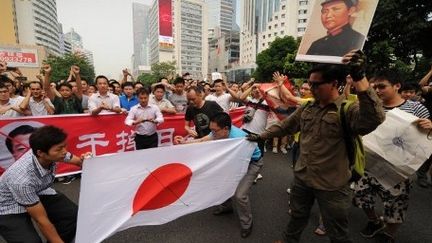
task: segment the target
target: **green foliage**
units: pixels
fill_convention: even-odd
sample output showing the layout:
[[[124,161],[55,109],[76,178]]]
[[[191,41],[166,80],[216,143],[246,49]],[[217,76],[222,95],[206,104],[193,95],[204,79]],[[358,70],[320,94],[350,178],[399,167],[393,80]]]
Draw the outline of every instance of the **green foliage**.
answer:
[[[166,78],[174,77],[174,76],[176,72],[176,62],[174,61],[170,61],[172,62],[163,62],[152,64],[151,67],[152,75],[158,80],[161,78],[165,77]]]
[[[368,74],[370,75],[379,70],[393,67],[398,68],[402,68],[402,71],[407,72],[414,71],[412,77],[423,76],[430,69],[430,61],[432,57],[432,46],[429,41],[432,39],[432,22],[430,16],[432,9],[432,1],[428,0],[380,0],[376,11],[364,50],[369,59],[369,63]],[[423,65],[428,62],[429,65]]]
[[[60,80],[66,80],[69,75],[71,66],[76,65],[80,67],[80,73],[82,78],[86,80],[92,84],[95,77],[95,73],[93,65],[91,65],[86,57],[82,55],[74,54],[66,54],[63,56],[58,57],[56,56],[50,56],[43,62],[51,65],[53,71],[52,72],[51,80],[57,82]]]
[[[149,86],[154,83],[158,81],[158,79],[155,75],[147,73],[142,73],[144,74],[139,75],[137,79],[137,81],[142,83],[146,86]]]
[[[290,36],[286,36],[282,38],[276,38],[270,45],[267,49],[258,54],[256,64],[257,62],[257,68],[255,71],[253,76],[260,81],[270,81],[272,78],[272,74],[277,71],[287,74],[290,79],[297,78],[305,78],[310,67],[310,64],[303,62],[295,62],[296,53],[301,39],[296,40]]]

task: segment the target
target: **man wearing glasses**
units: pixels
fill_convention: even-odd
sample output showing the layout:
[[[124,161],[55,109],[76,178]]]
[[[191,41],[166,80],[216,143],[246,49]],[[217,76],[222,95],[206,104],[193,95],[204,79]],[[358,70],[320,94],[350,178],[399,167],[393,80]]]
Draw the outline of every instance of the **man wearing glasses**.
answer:
[[[409,193],[412,186],[412,179],[408,179],[399,183],[392,188],[385,190],[381,183],[373,176],[367,173],[356,183],[354,202],[355,206],[362,208],[368,218],[368,223],[360,233],[364,238],[371,238],[375,236],[383,242],[394,242],[394,237],[399,227],[405,219],[409,201]],[[418,102],[403,99],[399,92],[402,85],[399,73],[395,70],[386,70],[374,76],[375,82],[374,89],[376,90],[379,97],[382,101],[384,110],[386,112],[396,108],[412,114],[418,117],[417,124],[420,129],[428,130],[432,129],[432,123],[430,119],[430,115],[427,108]],[[384,223],[380,220],[375,211],[375,204],[374,195],[378,195],[382,199],[384,206]],[[425,162],[423,166],[417,171],[418,181],[419,185],[422,186],[423,180],[428,178],[426,174],[430,166],[430,161],[432,158]]]
[[[351,174],[344,136],[344,130],[341,124],[338,111],[346,97],[339,94],[338,87],[345,79],[347,75],[344,65],[321,64],[313,68],[309,73],[309,84],[315,101],[308,105],[299,107],[293,114],[279,123],[269,127],[267,131],[257,136],[248,136],[249,140],[254,141],[292,134],[300,131],[300,155],[294,169],[295,178],[292,186],[290,198],[291,218],[284,233],[285,242],[299,242],[301,234],[307,225],[311,209],[315,200],[318,202],[327,234],[332,242],[352,242],[348,233],[348,211],[351,205],[352,192],[349,186]],[[381,103],[374,90],[370,86],[364,75],[365,65],[365,57],[363,53],[358,51],[352,51],[343,57],[343,61],[349,69],[349,73],[354,81],[353,85],[357,91],[359,102],[352,104],[346,112],[346,122],[354,135],[364,135],[373,131],[377,126],[383,122],[385,116]]]
[[[217,207],[213,213],[215,215],[221,215],[233,212],[232,202],[233,204],[234,202],[237,214],[240,220],[241,232],[241,237],[244,238],[248,237],[251,233],[253,224],[251,208],[251,204],[249,196],[250,190],[256,177],[261,169],[263,162],[260,149],[256,146],[251,158],[249,166],[245,176],[241,179],[233,197]],[[232,125],[231,117],[225,112],[218,112],[210,118],[210,123],[209,127],[211,131],[209,135],[193,140],[186,140],[180,136],[175,136],[175,143],[178,144],[202,142],[221,139],[246,137],[247,133],[240,129]]]

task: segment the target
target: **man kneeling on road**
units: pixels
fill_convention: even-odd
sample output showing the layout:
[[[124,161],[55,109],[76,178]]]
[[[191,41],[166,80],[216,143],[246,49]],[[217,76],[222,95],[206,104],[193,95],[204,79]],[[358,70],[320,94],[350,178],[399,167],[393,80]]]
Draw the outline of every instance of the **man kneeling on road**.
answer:
[[[34,131],[30,137],[29,142],[31,149],[10,167],[6,171],[0,178],[0,235],[8,242],[42,242],[32,223],[33,219],[41,232],[48,242],[72,242],[75,236],[78,207],[70,200],[62,194],[57,192],[51,188],[55,177],[55,171],[56,167],[55,162],[62,161],[81,166],[84,158],[88,154],[84,154],[78,157],[67,151],[66,146],[66,141],[67,135],[59,128],[52,126],[45,126]]]
[[[233,198],[228,200],[217,207],[213,214],[216,215],[220,215],[233,212],[231,199],[234,202],[236,210],[240,220],[241,230],[241,237],[246,238],[251,234],[253,222],[252,219],[251,204],[249,198],[249,193],[255,179],[263,164],[260,150],[257,145],[254,151],[246,174],[240,181]],[[175,143],[193,143],[221,139],[245,137],[248,134],[233,125],[230,116],[224,112],[219,112],[210,118],[210,127],[211,133],[204,137],[197,139],[186,141],[180,136],[175,136]]]

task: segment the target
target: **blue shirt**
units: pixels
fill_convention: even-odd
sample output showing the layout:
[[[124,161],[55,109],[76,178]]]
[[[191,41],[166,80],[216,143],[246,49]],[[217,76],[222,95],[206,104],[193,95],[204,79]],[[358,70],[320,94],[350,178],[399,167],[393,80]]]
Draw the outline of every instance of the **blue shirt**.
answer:
[[[240,129],[232,125],[231,128],[228,138],[235,138],[246,137],[247,133]],[[261,152],[258,146],[257,145],[252,155],[251,160],[254,161],[258,161],[262,156],[261,157]]]
[[[134,94],[128,101],[128,97],[125,95],[123,95],[119,97],[120,101],[120,106],[128,111],[134,106],[138,104],[139,102],[136,96]]]

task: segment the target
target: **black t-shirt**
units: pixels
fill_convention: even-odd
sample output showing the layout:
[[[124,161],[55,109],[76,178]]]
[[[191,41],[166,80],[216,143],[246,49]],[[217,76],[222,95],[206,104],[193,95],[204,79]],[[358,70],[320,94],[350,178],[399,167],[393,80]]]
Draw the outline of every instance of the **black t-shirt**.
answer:
[[[186,111],[185,118],[186,121],[193,121],[195,125],[195,128],[199,138],[203,137],[209,134],[210,132],[209,123],[210,125],[210,118],[217,113],[222,112],[223,112],[223,110],[216,102],[212,101],[205,101],[203,107],[199,108],[197,108],[189,105]]]
[[[422,96],[425,100],[426,101],[422,104],[429,110],[429,112],[431,115],[432,118],[432,93],[430,92],[426,93],[428,94],[423,94]]]

